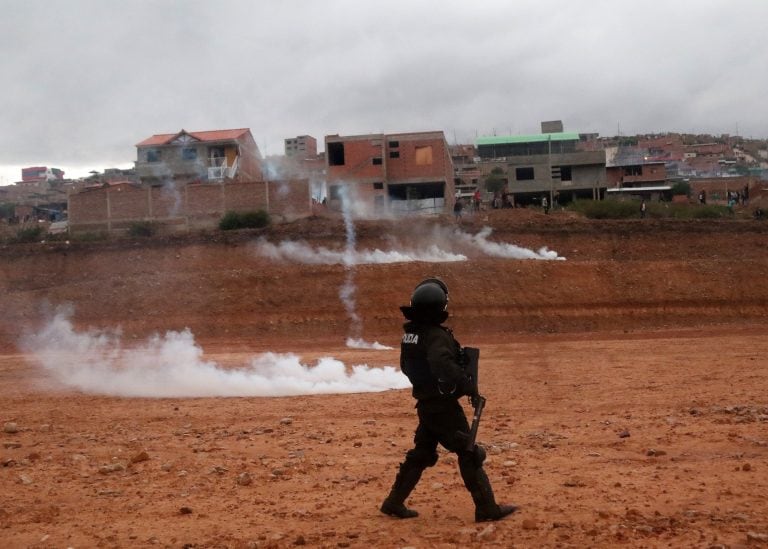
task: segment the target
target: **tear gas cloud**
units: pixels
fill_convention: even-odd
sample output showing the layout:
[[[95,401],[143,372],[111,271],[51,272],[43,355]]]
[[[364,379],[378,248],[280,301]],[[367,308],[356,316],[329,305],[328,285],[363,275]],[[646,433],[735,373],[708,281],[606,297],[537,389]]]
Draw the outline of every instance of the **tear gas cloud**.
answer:
[[[557,252],[549,250],[546,246],[535,251],[508,243],[500,243],[489,241],[488,238],[493,230],[489,227],[485,227],[481,231],[474,235],[459,231],[455,232],[456,239],[468,245],[474,246],[485,254],[494,257],[517,259],[558,260],[565,260],[566,258],[558,255]]]
[[[322,246],[314,248],[303,242],[283,241],[276,245],[261,238],[255,245],[255,250],[258,255],[275,260],[282,260],[308,264],[345,264],[349,265],[378,264],[417,262],[448,262],[467,261],[467,256],[444,251],[433,243],[422,249],[404,250],[387,250],[373,249],[335,251]]]
[[[395,348],[388,346],[379,343],[376,341],[372,343],[367,342],[361,339],[351,338],[353,337],[348,337],[346,341],[347,347],[352,348],[358,349],[381,350],[391,350]]]
[[[76,331],[70,320],[71,312],[60,311],[38,331],[24,336],[22,347],[32,360],[63,385],[88,393],[127,397],[238,397],[253,396],[264,397],[343,393],[373,392],[410,387],[407,377],[393,367],[373,368],[363,365],[354,365],[349,373],[344,363],[333,358],[320,358],[314,366],[302,364],[299,357],[293,354],[266,353],[253,357],[246,367],[226,370],[214,362],[202,359],[203,352],[188,329],[153,336],[138,346],[126,348],[118,331]]]
[[[334,250],[324,247],[313,247],[304,242],[290,241],[283,241],[278,244],[273,244],[262,238],[254,244],[255,253],[260,256],[274,260],[310,264],[340,264],[348,267],[353,265],[422,262],[433,263],[467,261],[469,256],[481,254],[493,257],[512,259],[561,260],[567,259],[544,246],[537,251],[504,242],[496,242],[489,240],[492,229],[487,226],[474,235],[460,230],[451,230],[436,228],[432,233],[423,237],[424,245],[419,248],[410,248],[393,243],[393,247],[400,248],[387,250],[375,249],[356,250],[348,245],[342,250]]]

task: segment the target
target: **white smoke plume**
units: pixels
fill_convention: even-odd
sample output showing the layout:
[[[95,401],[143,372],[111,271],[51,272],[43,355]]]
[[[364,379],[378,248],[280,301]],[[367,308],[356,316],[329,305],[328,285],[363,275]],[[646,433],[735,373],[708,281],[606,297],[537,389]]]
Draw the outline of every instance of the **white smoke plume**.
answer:
[[[455,262],[468,260],[465,255],[445,251],[435,244],[428,245],[422,249],[406,250],[387,250],[373,249],[336,251],[323,247],[314,248],[303,242],[283,241],[276,245],[269,242],[262,238],[254,246],[255,252],[259,255],[270,259],[309,264],[344,264],[351,265],[405,263],[410,262]]]
[[[350,187],[347,185],[343,185],[340,194],[346,237],[346,246],[343,258],[343,263],[345,267],[346,273],[345,281],[339,291],[339,295],[344,305],[351,322],[350,331],[353,338],[359,338],[362,331],[362,322],[360,317],[356,311],[356,302],[355,298],[356,288],[354,280],[355,274],[353,258],[355,252],[356,240],[356,234],[352,217],[351,203],[349,197]]]
[[[357,339],[349,337],[346,341],[347,347],[352,348],[358,349],[381,350],[391,350],[395,348],[388,346],[379,343],[376,341],[372,343],[367,342],[361,339]]]
[[[344,363],[333,358],[320,358],[314,366],[304,365],[296,355],[267,353],[253,357],[245,367],[234,369],[226,369],[211,361],[202,360],[203,351],[189,330],[169,331],[164,336],[156,335],[136,347],[125,347],[119,332],[94,331],[77,332],[73,327],[69,313],[64,311],[57,314],[37,332],[25,336],[21,346],[31,359],[62,384],[87,393],[127,397],[238,397],[251,396],[266,397],[317,394],[371,392],[407,388],[410,384],[405,376],[393,367],[373,368],[363,365],[354,365],[349,373]]]
[[[489,227],[484,227],[481,231],[474,235],[458,230],[455,233],[456,240],[466,245],[472,246],[489,256],[504,258],[517,259],[556,260],[565,260],[566,258],[558,255],[557,252],[549,250],[546,246],[535,251],[512,244],[508,243],[500,243],[487,240],[493,230]]]

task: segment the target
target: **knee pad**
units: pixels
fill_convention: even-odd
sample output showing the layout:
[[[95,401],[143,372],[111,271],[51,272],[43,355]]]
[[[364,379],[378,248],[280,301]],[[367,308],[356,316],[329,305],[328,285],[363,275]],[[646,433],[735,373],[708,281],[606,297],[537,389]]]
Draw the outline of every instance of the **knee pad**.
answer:
[[[424,452],[417,449],[407,451],[405,463],[424,468],[435,466],[438,460],[438,456],[437,452]]]

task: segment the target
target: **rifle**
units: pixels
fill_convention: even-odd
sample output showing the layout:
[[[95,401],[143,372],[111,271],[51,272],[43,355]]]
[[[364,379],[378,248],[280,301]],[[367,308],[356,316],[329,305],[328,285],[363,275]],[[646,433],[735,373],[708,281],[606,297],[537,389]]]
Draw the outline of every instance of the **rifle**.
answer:
[[[475,446],[479,425],[486,402],[486,398],[479,394],[478,376],[479,360],[479,349],[471,347],[464,347],[463,351],[465,371],[472,381],[473,386],[471,395],[470,396],[474,410],[472,422],[469,434],[466,437],[466,451],[473,451]]]
[[[477,433],[478,431],[481,418],[486,402],[486,398],[479,395],[476,395],[473,399],[473,405],[476,401],[473,418],[469,434],[467,438],[466,449],[468,451],[473,451],[476,444]]]

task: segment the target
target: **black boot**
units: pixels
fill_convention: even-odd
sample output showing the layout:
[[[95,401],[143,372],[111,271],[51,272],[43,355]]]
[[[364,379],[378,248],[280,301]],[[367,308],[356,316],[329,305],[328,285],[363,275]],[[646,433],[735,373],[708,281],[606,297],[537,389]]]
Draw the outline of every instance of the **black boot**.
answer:
[[[423,469],[413,467],[406,462],[401,465],[394,483],[389,494],[380,507],[381,512],[394,517],[401,518],[413,518],[418,516],[418,512],[408,508],[403,504],[420,479]]]
[[[472,470],[468,468],[462,468],[461,471],[465,484],[471,495],[475,504],[475,522],[497,521],[515,512],[518,508],[513,505],[498,505],[495,500],[494,494],[488,478],[482,467],[479,467]]]

